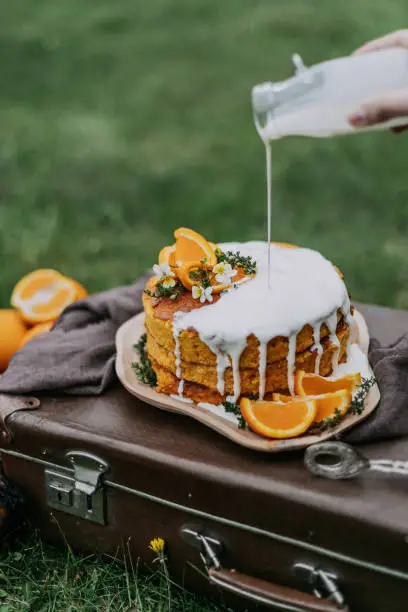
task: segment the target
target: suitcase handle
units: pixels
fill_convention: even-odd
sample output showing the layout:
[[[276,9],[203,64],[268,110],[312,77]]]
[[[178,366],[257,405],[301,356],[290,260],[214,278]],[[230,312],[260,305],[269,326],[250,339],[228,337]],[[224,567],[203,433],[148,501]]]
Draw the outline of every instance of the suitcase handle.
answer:
[[[345,612],[349,609],[336,602],[325,599],[320,599],[312,595],[289,588],[273,584],[269,582],[243,574],[235,570],[208,568],[208,574],[211,583],[228,591],[256,602],[290,612]]]

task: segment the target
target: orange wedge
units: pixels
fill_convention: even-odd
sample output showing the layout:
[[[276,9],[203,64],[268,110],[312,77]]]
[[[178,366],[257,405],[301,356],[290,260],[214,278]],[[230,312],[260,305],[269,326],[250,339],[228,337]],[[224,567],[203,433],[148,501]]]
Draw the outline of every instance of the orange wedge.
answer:
[[[192,279],[190,276],[191,272],[197,271],[204,266],[198,261],[189,261],[191,262],[184,263],[179,267],[177,268],[176,273],[179,279],[185,288],[189,291],[191,291],[193,286],[197,284],[197,280]],[[211,267],[206,266],[207,269],[211,270]]]
[[[49,321],[49,322],[37,324],[28,331],[27,331],[22,340],[21,345],[22,346],[30,340],[35,337],[39,335],[43,335],[50,331],[50,330],[54,324],[54,321]]]
[[[315,419],[317,408],[315,400],[309,400],[306,398],[294,398],[288,402],[265,401],[257,400],[254,401],[247,398],[241,398],[240,407],[242,415],[249,427],[255,432],[265,437],[270,438],[284,439],[297,437],[305,432],[311,425]]]
[[[75,288],[75,300],[78,301],[88,296],[88,292],[83,285],[82,286],[79,282],[72,279],[68,279],[70,282],[74,284]]]
[[[166,263],[171,264],[169,260],[171,255],[175,253],[176,247],[175,243],[174,244],[170,246],[166,246],[162,248],[159,254],[159,259],[158,257],[159,264]]]
[[[296,399],[311,400],[316,401],[317,409],[314,421],[319,422],[324,420],[327,418],[332,418],[337,410],[339,411],[341,415],[345,414],[352,400],[352,391],[349,389],[342,389],[335,391],[317,395],[309,395],[302,397],[297,396]],[[273,400],[278,402],[287,403],[293,400],[292,396],[275,393],[273,395]]]
[[[340,390],[318,396],[314,396],[315,402],[316,400],[317,409],[314,421],[319,422],[323,421],[327,418],[331,418],[335,415],[336,411],[339,411],[341,416],[345,414],[352,400],[352,394],[351,390],[345,389]]]
[[[217,263],[217,259],[214,248],[211,245],[203,236],[193,230],[186,228],[179,228],[173,233],[176,239],[175,262],[180,262],[184,263],[194,261],[201,261],[206,258],[206,264],[213,266]]]
[[[361,377],[360,373],[352,373],[336,379],[328,379],[318,375],[301,371],[297,371],[295,375],[295,391],[297,395],[302,396],[318,395],[332,392],[344,389],[351,392],[361,385]]]
[[[21,316],[26,322],[34,324],[54,320],[59,316],[66,307],[75,301],[78,290],[77,283],[66,278],[56,271],[47,269],[34,271],[21,279],[17,284],[12,293],[11,303],[19,312]]]
[[[176,269],[176,274],[183,285],[188,291],[191,291],[193,286],[198,282],[190,276],[192,272],[203,268],[203,264],[198,261],[192,261],[190,262],[184,263]],[[217,294],[229,288],[233,285],[239,285],[253,278],[253,274],[239,277],[234,281],[234,276],[230,285],[222,285],[212,284],[215,280],[215,276],[212,272],[212,266],[205,265],[205,267],[209,273],[209,280],[213,288],[213,294]]]

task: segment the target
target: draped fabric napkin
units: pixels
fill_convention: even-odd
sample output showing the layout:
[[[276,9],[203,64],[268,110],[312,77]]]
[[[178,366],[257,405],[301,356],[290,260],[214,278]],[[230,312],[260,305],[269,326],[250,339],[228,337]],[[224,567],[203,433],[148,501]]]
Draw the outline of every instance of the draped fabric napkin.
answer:
[[[405,334],[393,344],[382,347],[378,341],[374,339],[370,342],[369,359],[381,393],[381,398],[379,406],[369,417],[343,436],[344,441],[357,443],[408,436],[408,334]]]
[[[149,274],[144,274],[134,285],[122,287],[90,296],[68,307],[57,321],[51,332],[43,336],[34,338],[15,355],[5,373],[0,376],[0,393],[24,394],[55,391],[75,395],[100,395],[116,381],[115,366],[115,336],[118,328],[127,320],[142,311],[142,293]],[[369,356],[381,393],[380,405],[371,416],[342,437],[346,442],[365,442],[408,435],[408,333],[391,346],[381,347],[377,341],[372,341]]]
[[[135,284],[92,295],[71,305],[65,310],[49,333],[40,337],[35,337],[16,353],[5,373],[0,376],[0,393],[24,394],[45,391],[57,391],[75,395],[100,395],[116,380],[115,367],[115,336],[119,327],[130,318],[142,311],[142,295],[149,274],[145,274]]]

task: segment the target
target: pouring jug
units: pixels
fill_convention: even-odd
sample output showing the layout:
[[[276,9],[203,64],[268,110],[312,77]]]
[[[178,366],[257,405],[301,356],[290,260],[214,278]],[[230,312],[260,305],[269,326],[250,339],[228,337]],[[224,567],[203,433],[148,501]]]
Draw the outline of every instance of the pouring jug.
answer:
[[[295,67],[295,76],[280,82],[265,82],[252,88],[252,105],[255,123],[259,134],[264,141],[274,140],[287,136],[305,136],[321,138],[370,130],[381,130],[407,124],[408,117],[396,118],[377,125],[359,129],[350,125],[347,120],[348,115],[357,111],[362,104],[372,101],[379,96],[403,89],[408,89],[408,50],[400,48],[394,48],[374,52],[337,58],[306,67],[299,55],[294,55],[292,59]]]

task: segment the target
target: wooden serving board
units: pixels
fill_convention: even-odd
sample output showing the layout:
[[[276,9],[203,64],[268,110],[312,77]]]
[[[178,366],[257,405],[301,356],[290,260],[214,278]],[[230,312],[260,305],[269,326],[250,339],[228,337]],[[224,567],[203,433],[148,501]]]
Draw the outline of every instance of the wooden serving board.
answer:
[[[236,424],[221,413],[217,415],[208,409],[192,403],[187,403],[161,393],[157,393],[154,389],[140,382],[132,366],[139,358],[133,346],[145,332],[144,323],[144,312],[125,322],[119,329],[116,338],[116,372],[122,384],[130,393],[147,403],[160,409],[189,416],[239,444],[245,447],[260,451],[273,452],[302,449],[313,444],[329,439],[346,430],[351,428],[371,414],[379,403],[380,393],[376,384],[370,389],[365,402],[365,409],[361,415],[347,414],[338,425],[332,429],[316,434],[305,434],[296,438],[282,440],[274,439],[267,439],[247,429],[239,429]],[[358,342],[363,352],[367,355],[369,343],[369,335],[367,326],[361,313],[355,310],[352,326],[352,340]]]

